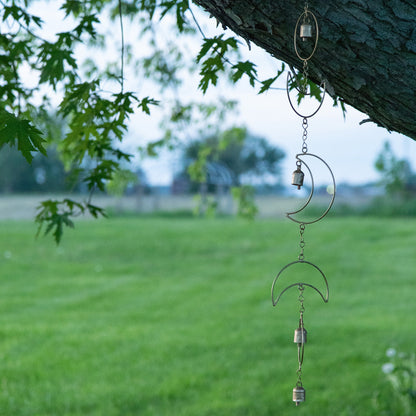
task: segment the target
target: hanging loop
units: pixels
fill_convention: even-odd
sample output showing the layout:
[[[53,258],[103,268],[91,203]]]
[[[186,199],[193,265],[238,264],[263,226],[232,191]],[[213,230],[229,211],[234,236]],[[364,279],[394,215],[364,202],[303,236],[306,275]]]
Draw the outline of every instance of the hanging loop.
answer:
[[[307,5],[304,11],[299,17],[296,24],[294,34],[294,46],[295,52],[298,58],[303,61],[307,61],[311,59],[315,52],[317,48],[319,37],[319,28],[317,20],[315,16],[312,12],[308,10]],[[304,58],[300,53],[298,47],[298,36],[297,36],[300,23],[309,19],[311,17],[315,27],[315,41],[313,49],[310,55]]]
[[[296,83],[296,75],[292,74],[292,72],[288,70],[288,73],[286,89],[289,102],[293,110],[298,116],[303,118],[306,119],[313,117],[319,111],[323,104],[326,93],[326,89],[325,82],[323,81],[320,86],[323,90],[323,93],[322,98],[317,109],[311,113],[306,115],[303,114],[298,111],[295,107],[290,97],[290,86],[294,84],[295,81]],[[303,88],[302,86],[298,87],[294,87],[298,92],[302,92]],[[311,95],[309,94],[303,94],[306,95]]]

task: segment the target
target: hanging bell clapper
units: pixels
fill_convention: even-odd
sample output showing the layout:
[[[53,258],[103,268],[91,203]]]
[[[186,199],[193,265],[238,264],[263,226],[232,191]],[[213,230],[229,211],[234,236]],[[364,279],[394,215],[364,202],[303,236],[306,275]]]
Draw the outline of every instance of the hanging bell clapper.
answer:
[[[293,403],[294,401],[297,407],[301,402],[305,402],[305,390],[302,385],[297,385],[293,390]]]
[[[304,174],[301,169],[301,165],[299,164],[297,164],[297,169],[293,172],[292,177],[292,185],[299,187],[297,188],[299,189],[303,186],[304,178]]]

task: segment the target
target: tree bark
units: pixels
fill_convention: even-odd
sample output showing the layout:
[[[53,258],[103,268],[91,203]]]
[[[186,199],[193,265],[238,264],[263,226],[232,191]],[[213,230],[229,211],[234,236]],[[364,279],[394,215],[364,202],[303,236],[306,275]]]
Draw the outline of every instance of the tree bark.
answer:
[[[339,97],[346,103],[368,115],[369,120],[391,131],[401,132],[416,141],[416,2],[412,0],[309,0],[309,10],[315,14],[319,25],[319,43],[315,53],[309,62],[310,79],[317,83],[325,81],[329,95]],[[248,41],[253,42],[277,58],[301,70],[304,63],[294,54],[293,35],[297,20],[304,10],[305,0],[193,0],[218,19],[224,25]]]

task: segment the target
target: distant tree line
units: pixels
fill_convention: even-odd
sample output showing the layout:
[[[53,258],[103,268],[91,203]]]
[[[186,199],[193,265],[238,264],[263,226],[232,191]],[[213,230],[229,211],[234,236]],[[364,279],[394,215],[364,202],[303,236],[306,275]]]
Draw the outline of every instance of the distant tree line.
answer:
[[[280,186],[281,163],[285,155],[280,148],[271,144],[264,138],[251,134],[244,128],[235,127],[216,134],[192,140],[182,149],[181,170],[175,175],[171,189],[175,193],[200,193],[202,183],[208,193],[229,191],[233,188],[245,185],[267,185],[273,189]],[[47,157],[39,153],[35,154],[30,165],[15,147],[3,146],[0,153],[0,193],[63,193],[71,191],[82,192],[87,190],[81,188],[77,172],[66,171],[64,162],[53,142],[47,149]],[[126,190],[132,194],[140,186],[149,191],[145,173],[139,168],[132,172],[126,164],[126,169],[122,170],[106,183],[106,190],[113,194],[122,195]],[[49,134],[60,137],[64,127],[58,120],[49,118],[44,120],[45,128],[57,130]]]
[[[18,193],[39,192],[37,193],[62,192],[73,190],[77,187],[71,184],[70,178],[71,174],[65,171],[64,165],[59,158],[57,150],[53,147],[49,147],[48,152],[48,158],[38,152],[34,157],[30,165],[15,147],[10,147],[6,145],[2,147],[0,154],[0,193]]]

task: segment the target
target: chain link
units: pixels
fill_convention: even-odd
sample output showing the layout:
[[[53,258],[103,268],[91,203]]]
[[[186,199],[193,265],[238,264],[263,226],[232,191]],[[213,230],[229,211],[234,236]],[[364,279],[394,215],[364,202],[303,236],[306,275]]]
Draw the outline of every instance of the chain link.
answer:
[[[304,249],[306,244],[304,238],[305,224],[301,223],[300,226],[300,240],[299,245],[300,249],[300,253],[298,257],[299,262],[300,261],[303,261],[305,257],[304,254]]]
[[[302,82],[301,91],[304,95],[308,95],[308,81],[309,71],[308,62],[309,61],[305,60],[303,62],[303,75],[302,73],[303,78]]]
[[[302,371],[301,366],[298,367],[300,368],[296,371],[298,379],[297,380],[296,387],[303,387],[302,380]]]
[[[298,289],[299,287],[299,295],[298,299],[300,303],[300,327],[303,328],[303,314],[305,310],[304,305],[304,288],[303,284],[299,284]]]
[[[303,154],[307,153],[308,149],[306,141],[307,141],[308,135],[308,130],[307,132],[308,126],[308,122],[307,118],[304,118],[302,124],[303,131],[302,136],[302,142],[303,140],[302,146],[302,150]]]

